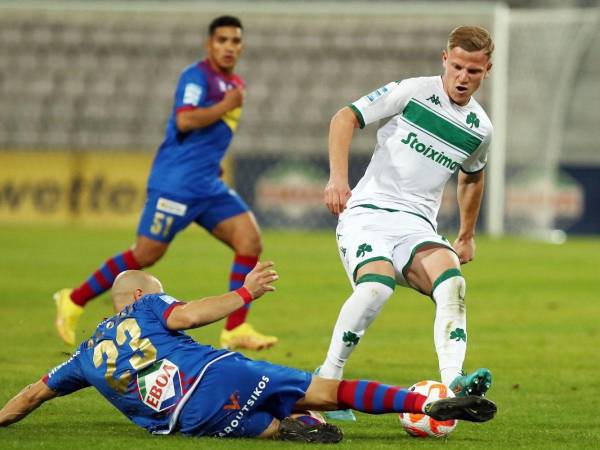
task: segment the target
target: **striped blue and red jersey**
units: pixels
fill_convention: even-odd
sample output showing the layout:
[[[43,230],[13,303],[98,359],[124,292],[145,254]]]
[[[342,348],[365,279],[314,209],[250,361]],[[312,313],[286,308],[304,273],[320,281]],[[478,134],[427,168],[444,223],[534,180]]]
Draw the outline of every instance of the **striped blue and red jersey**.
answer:
[[[225,187],[219,179],[221,168],[220,164],[232,139],[241,115],[241,108],[229,111],[216,122],[208,126],[185,133],[180,132],[176,125],[176,117],[179,112],[212,106],[222,100],[227,90],[236,87],[244,87],[244,81],[236,74],[228,75],[214,70],[207,59],[189,66],[182,71],[175,93],[172,111],[166,127],[165,137],[156,154],[148,181],[148,189],[176,195],[180,198],[195,198],[211,196],[222,191]]]
[[[71,358],[48,373],[43,379],[49,388],[62,396],[92,385],[114,406],[133,422],[153,433],[166,434],[176,430],[179,417],[185,404],[201,380],[204,372],[209,365],[234,353],[198,343],[185,333],[167,329],[166,322],[173,309],[183,303],[163,293],[145,296],[116,315],[101,322],[92,336],[81,344]]]

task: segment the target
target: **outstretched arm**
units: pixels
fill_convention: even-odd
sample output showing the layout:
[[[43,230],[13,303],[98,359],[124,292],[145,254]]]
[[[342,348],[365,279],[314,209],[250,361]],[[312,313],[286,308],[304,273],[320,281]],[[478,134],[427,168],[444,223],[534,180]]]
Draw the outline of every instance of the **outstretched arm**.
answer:
[[[51,390],[41,379],[35,383],[29,385],[7,403],[0,411],[0,427],[4,427],[21,420],[47,400],[50,400],[58,395],[55,391]]]
[[[171,330],[180,330],[200,327],[222,319],[248,303],[259,298],[267,292],[276,290],[271,284],[278,279],[278,274],[272,268],[273,262],[259,262],[251,272],[247,275],[242,288],[223,295],[204,298],[199,300],[195,300],[173,309],[167,320],[167,327]]]
[[[330,177],[324,192],[324,201],[327,207],[332,214],[340,214],[345,209],[347,202],[351,195],[348,178],[348,167],[349,151],[353,135],[354,129],[359,127],[359,123],[354,113],[349,107],[345,107],[337,112],[333,117],[330,124],[329,141],[329,149]]]
[[[458,236],[453,245],[460,259],[461,264],[467,263],[474,258],[475,250],[475,246],[474,235],[484,189],[484,172],[482,171],[472,174],[468,174],[461,171],[458,176],[457,197],[460,214],[460,227]]]

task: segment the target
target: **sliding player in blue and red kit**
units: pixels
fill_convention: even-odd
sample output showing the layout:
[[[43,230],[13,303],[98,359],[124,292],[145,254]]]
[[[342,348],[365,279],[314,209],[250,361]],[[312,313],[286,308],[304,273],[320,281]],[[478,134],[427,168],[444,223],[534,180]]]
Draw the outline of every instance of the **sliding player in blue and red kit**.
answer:
[[[307,372],[246,358],[241,354],[202,345],[180,330],[200,327],[225,317],[229,313],[273,290],[272,284],[279,278],[269,261],[258,264],[247,276],[243,287],[223,295],[184,303],[163,293],[161,282],[146,272],[126,271],[116,278],[112,291],[115,308],[125,305],[120,313],[101,322],[92,336],[81,344],[71,358],[51,371],[39,381],[27,387],[0,409],[0,427],[19,421],[47,400],[92,386],[131,421],[154,434],[170,434],[176,432],[195,436],[275,438],[305,442],[340,442],[343,433],[335,426],[322,422],[308,423],[293,418],[294,412],[348,408],[374,414],[401,412],[424,413],[438,420],[458,419],[480,422],[491,420],[497,411],[494,403],[477,395],[439,400],[436,389],[428,397],[401,388],[372,381],[342,381],[317,377]]]
[[[209,27],[209,36],[206,45],[207,58],[186,68],[181,74],[175,94],[173,110],[166,128],[166,136],[156,155],[148,181],[147,198],[137,232],[137,241],[132,248],[109,259],[83,283],[74,289],[63,289],[54,295],[57,306],[56,329],[67,344],[74,345],[77,323],[86,303],[110,288],[116,276],[122,271],[150,267],[163,256],[175,235],[194,222],[208,230],[212,235],[233,249],[235,255],[230,274],[229,289],[234,290],[241,286],[247,273],[255,266],[262,249],[260,232],[254,216],[242,199],[220,179],[221,162],[237,128],[244,96],[244,81],[233,72],[242,51],[242,25],[238,18],[223,15],[213,20]],[[239,348],[257,350],[275,345],[277,338],[260,334],[246,321],[248,306],[232,313],[228,318],[221,336],[221,346],[232,349]]]

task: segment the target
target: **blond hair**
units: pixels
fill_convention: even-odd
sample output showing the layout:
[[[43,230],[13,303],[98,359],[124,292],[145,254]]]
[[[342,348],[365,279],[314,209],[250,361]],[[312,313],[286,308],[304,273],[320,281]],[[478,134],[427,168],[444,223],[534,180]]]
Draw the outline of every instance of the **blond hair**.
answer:
[[[460,26],[451,31],[447,44],[448,51],[456,47],[459,47],[469,52],[479,51],[483,50],[488,58],[490,58],[494,50],[494,44],[489,32],[484,28],[477,26]]]

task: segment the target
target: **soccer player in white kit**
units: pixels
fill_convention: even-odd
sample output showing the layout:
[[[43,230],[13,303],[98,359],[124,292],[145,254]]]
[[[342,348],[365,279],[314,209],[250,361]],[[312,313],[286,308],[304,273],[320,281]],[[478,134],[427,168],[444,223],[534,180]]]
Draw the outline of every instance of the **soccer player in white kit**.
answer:
[[[340,255],[354,290],[340,310],[326,358],[318,372],[321,377],[341,379],[346,361],[397,285],[409,287],[431,297],[435,304],[434,338],[442,381],[458,395],[484,395],[491,385],[491,372],[483,367],[466,376],[462,371],[467,341],[465,296],[466,284],[459,267],[473,259],[475,251],[474,233],[483,193],[485,164],[492,133],[492,125],[486,113],[472,96],[489,73],[494,45],[489,33],[481,27],[464,26],[453,29],[442,55],[443,75],[408,79],[389,83],[340,110],[332,118],[329,137],[330,178],[323,195],[328,209],[340,217],[336,233]],[[348,181],[348,155],[354,129],[390,118],[378,131],[374,153],[363,177],[351,192]],[[445,185],[456,170],[458,174],[457,200],[460,212],[460,229],[453,245],[436,232],[436,219]],[[348,409],[331,418],[355,420]]]

